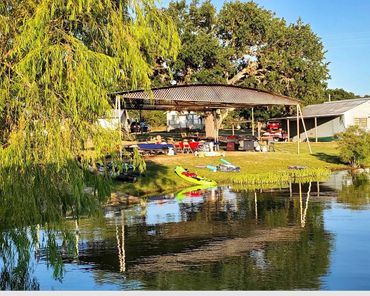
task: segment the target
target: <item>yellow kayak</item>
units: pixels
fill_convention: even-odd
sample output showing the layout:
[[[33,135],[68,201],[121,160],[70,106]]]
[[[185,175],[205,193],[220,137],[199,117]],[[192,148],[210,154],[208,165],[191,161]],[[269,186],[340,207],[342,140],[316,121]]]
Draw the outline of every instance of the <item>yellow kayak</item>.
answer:
[[[216,181],[203,177],[199,176],[195,173],[194,172],[190,172],[186,169],[181,166],[176,166],[175,171],[176,174],[180,177],[189,182],[200,185],[205,185],[212,186],[217,185]]]

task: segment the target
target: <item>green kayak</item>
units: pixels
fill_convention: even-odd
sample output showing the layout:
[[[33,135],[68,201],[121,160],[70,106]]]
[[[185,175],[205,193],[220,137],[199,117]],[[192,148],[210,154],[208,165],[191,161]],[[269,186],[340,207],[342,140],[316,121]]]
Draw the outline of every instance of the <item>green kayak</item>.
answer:
[[[203,177],[199,176],[195,173],[194,172],[190,172],[186,169],[181,166],[176,166],[175,171],[176,174],[185,180],[192,183],[200,185],[204,185],[213,186],[218,184],[213,180]]]

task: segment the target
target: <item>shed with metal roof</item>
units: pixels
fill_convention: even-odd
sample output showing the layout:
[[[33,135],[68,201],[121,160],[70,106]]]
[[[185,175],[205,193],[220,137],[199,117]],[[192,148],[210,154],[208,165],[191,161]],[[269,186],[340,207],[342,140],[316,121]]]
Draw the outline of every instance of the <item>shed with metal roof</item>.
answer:
[[[335,101],[331,101],[319,104],[305,106],[302,111],[304,121],[307,131],[307,135],[304,133],[300,133],[300,139],[304,140],[307,136],[312,140],[319,141],[329,141],[335,139],[335,134],[342,132],[351,125],[357,125],[366,130],[370,131],[370,98],[358,98],[360,99],[355,99]],[[289,137],[295,139],[297,138],[297,122],[296,117],[287,117],[278,119],[282,120],[283,127],[289,131]]]

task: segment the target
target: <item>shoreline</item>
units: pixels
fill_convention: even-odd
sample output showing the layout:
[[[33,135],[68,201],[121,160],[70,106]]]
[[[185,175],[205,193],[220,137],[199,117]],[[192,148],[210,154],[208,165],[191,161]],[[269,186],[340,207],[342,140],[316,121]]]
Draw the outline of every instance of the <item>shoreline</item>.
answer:
[[[278,185],[284,183],[288,183],[292,179],[305,181],[313,181],[320,180],[324,178],[334,171],[351,169],[350,167],[339,162],[337,145],[334,141],[328,143],[311,143],[313,150],[313,154],[310,154],[306,145],[302,145],[301,152],[299,155],[295,151],[296,147],[296,143],[277,143],[275,152],[264,152],[225,151],[225,157],[197,157],[192,154],[178,154],[173,156],[163,155],[154,156],[146,158],[147,166],[147,172],[134,183],[126,183],[115,181],[112,187],[112,193],[123,195],[135,196],[140,199],[156,194],[164,194],[167,192],[173,192],[194,185],[178,177],[174,172],[175,165],[181,165],[200,175],[214,180],[220,185],[227,185],[251,187],[251,186],[262,187]],[[233,164],[240,167],[240,172],[213,172],[205,168],[197,168],[197,166],[206,165],[216,165],[220,163],[220,158],[224,158]],[[294,170],[287,168],[290,166],[304,166],[306,169],[298,170]]]

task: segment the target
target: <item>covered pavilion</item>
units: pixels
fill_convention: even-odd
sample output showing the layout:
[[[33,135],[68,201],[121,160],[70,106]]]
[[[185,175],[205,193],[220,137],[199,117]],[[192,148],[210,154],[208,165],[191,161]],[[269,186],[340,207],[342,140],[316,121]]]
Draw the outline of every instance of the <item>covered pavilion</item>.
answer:
[[[208,136],[218,137],[218,121],[221,109],[238,108],[252,108],[252,126],[254,123],[253,112],[253,108],[257,106],[271,106],[275,105],[292,106],[296,106],[297,110],[297,122],[301,117],[304,129],[305,127],[300,106],[300,100],[262,90],[231,85],[223,84],[192,84],[188,85],[178,85],[156,88],[154,88],[148,91],[144,90],[120,91],[111,94],[116,109],[120,110],[124,109],[129,110],[148,110],[201,111],[205,113],[206,117],[205,123]],[[214,134],[211,136],[209,130],[215,130]],[[297,141],[298,151],[299,154],[299,141]],[[207,130],[207,125],[213,127]]]

